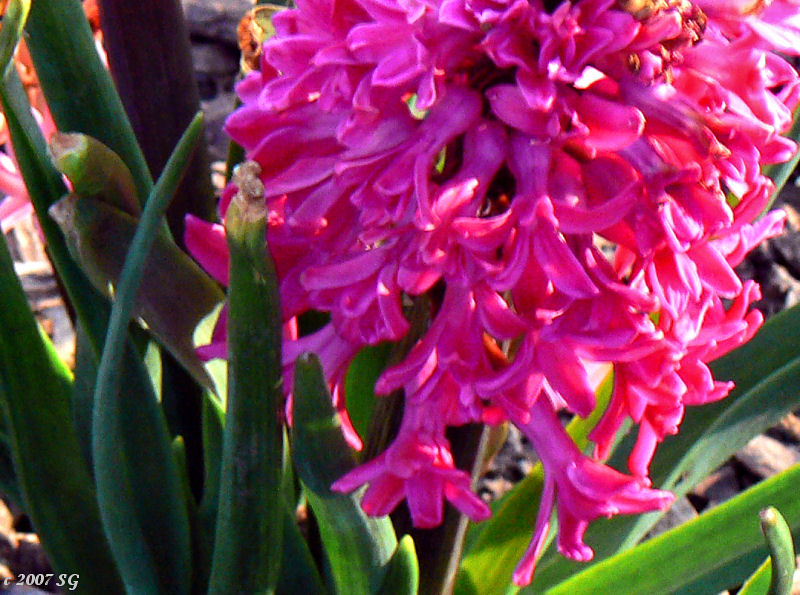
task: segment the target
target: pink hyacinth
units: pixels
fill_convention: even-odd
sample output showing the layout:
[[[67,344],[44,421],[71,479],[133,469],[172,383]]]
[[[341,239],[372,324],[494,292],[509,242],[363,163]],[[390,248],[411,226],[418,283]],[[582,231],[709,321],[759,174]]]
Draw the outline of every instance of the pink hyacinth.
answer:
[[[783,215],[777,211],[757,220],[775,188],[760,166],[789,159],[797,147],[779,134],[787,129],[800,92],[797,73],[780,55],[800,49],[800,0],[741,2],[669,0],[626,9],[632,3],[596,0],[557,3],[523,0],[298,0],[297,7],[274,16],[276,35],[264,45],[261,67],[237,87],[244,105],[228,118],[227,131],[261,167],[269,215],[269,245],[279,275],[283,309],[287,381],[295,358],[308,349],[319,353],[338,408],[346,418],[344,374],[360,348],[421,333],[401,363],[385,371],[376,385],[379,394],[403,389],[406,405],[399,434],[384,453],[338,480],[333,487],[346,492],[368,483],[362,506],[371,514],[387,514],[404,498],[418,527],[438,524],[445,499],[475,521],[487,517],[489,510],[469,489],[469,476],[454,466],[446,428],[472,422],[513,422],[529,437],[545,466],[545,491],[531,545],[513,577],[519,585],[529,582],[555,506],[559,517],[558,550],[575,560],[593,557],[582,535],[594,518],[667,508],[672,496],[649,486],[648,467],[658,443],[678,430],[685,408],[725,397],[732,385],[712,378],[707,363],[750,338],[763,320],[749,305],[760,297],[756,283],[742,283],[732,268],[758,243],[782,231]],[[559,410],[586,416],[597,407],[591,373],[599,364],[614,367],[613,399],[590,437],[597,444],[592,458],[580,453],[558,421]],[[223,227],[188,219],[186,244],[213,275],[226,281],[227,259]],[[639,428],[627,475],[603,464],[622,422],[631,419]],[[330,323],[312,335],[298,336],[297,317],[311,310],[330,313]],[[224,318],[204,356],[225,357]],[[220,202],[223,217],[234,188],[229,187]],[[344,423],[352,444],[360,442],[350,424]]]

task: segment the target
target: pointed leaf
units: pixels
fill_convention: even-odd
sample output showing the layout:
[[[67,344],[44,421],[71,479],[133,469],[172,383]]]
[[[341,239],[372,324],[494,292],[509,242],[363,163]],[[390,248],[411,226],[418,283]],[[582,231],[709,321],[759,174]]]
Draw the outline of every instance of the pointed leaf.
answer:
[[[142,214],[136,194],[136,189],[130,171],[118,155],[101,142],[84,134],[55,132],[49,141],[49,149],[52,161],[56,168],[70,180],[74,193],[80,196],[97,199],[107,203],[137,218]]]
[[[184,494],[163,415],[151,385],[145,383],[122,392],[119,371],[121,365],[142,366],[126,336],[137,289],[166,207],[178,184],[202,127],[202,115],[198,114],[182,138],[148,200],[139,225],[131,242],[116,290],[106,341],[97,377],[93,423],[93,452],[100,510],[117,564],[128,588],[143,592],[188,593],[191,585],[191,556],[188,513]]]
[[[457,579],[456,592],[465,594],[478,593],[489,594],[503,592],[509,587],[516,592],[516,587],[511,587],[511,579],[513,571],[529,544],[533,532],[544,482],[544,472],[541,464],[537,464],[525,479],[493,506],[493,517],[470,529],[479,535],[471,540],[463,558]],[[609,374],[597,390],[597,406],[594,413],[586,419],[575,417],[567,427],[567,431],[581,450],[586,449],[589,444],[588,435],[601,416],[610,398],[613,385],[613,377]]]
[[[0,402],[7,418],[14,462],[26,509],[55,567],[59,572],[81,574],[81,587],[91,592],[120,593],[122,589],[103,531],[91,478],[70,419],[71,373],[58,358],[52,345],[39,328],[30,310],[23,290],[14,272],[13,264],[5,241],[0,241],[0,341]]]
[[[680,498],[754,437],[764,431],[800,405],[800,307],[796,306],[771,318],[751,341],[711,364],[715,378],[735,381],[736,387],[726,399],[700,407],[687,408],[678,436],[669,437],[659,447],[650,468],[653,485],[672,491]],[[634,546],[661,517],[661,512],[636,516],[624,516],[595,521],[587,530],[586,541],[595,551],[594,564],[614,553]],[[539,563],[531,590],[540,590],[582,570],[586,565],[566,560],[550,549]],[[622,467],[635,437],[630,435],[624,438],[612,457],[612,466]]]
[[[79,0],[60,0],[56,2],[40,1],[33,2],[26,26],[27,36],[26,40],[41,87],[58,130],[84,133],[103,142],[121,157],[132,173],[140,203],[148,196],[153,186],[152,177],[110,75],[99,58],[92,33]]]
[[[782,510],[789,525],[796,530],[800,525],[800,500],[796,496],[796,487],[800,478],[800,465],[795,467],[758,485],[695,519],[629,550],[586,569],[548,591],[552,595],[610,593],[643,594],[684,592],[691,593],[715,593],[737,585],[747,576],[748,566],[739,561],[746,557],[760,559],[765,555],[766,549],[755,518],[768,501]]]
[[[152,334],[205,386],[211,387],[211,382],[196,354],[192,338],[196,325],[220,303],[224,296],[219,288],[166,234],[159,232],[154,239],[152,252],[145,265],[144,277],[135,304],[135,314],[144,320]],[[96,287],[106,291],[109,285],[116,285],[120,275],[125,256],[130,247],[138,221],[126,213],[98,199],[70,194],[51,207],[50,214],[62,228],[70,251]]]
[[[398,544],[389,517],[374,518],[366,516],[359,504],[359,497],[331,492],[330,484],[355,466],[355,459],[341,432],[341,422],[333,407],[318,358],[306,353],[296,360],[292,438],[296,471],[306,491],[307,498],[317,520],[327,559],[330,565],[335,591],[340,594],[357,595],[377,592],[386,573],[386,566]]]
[[[413,538],[409,535],[405,535],[399,542],[396,550],[389,562],[383,584],[379,592],[383,595],[417,595],[420,580],[419,573],[419,564]]]

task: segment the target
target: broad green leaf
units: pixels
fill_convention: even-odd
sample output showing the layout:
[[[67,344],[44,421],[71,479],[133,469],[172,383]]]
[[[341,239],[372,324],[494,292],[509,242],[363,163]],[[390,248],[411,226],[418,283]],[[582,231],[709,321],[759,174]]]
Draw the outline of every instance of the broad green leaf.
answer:
[[[54,566],[59,572],[81,574],[81,587],[89,592],[122,593],[122,588],[103,531],[91,477],[71,422],[70,407],[72,375],[59,359],[52,345],[36,323],[14,269],[5,241],[0,239],[0,399],[8,429],[16,473],[26,509]]]
[[[317,595],[325,595],[329,592],[323,582],[307,544],[297,524],[294,516],[284,504],[283,511],[283,537],[282,560],[276,593],[280,595],[312,594]]]
[[[366,437],[375,407],[376,397],[374,390],[376,381],[386,366],[394,346],[390,343],[383,343],[376,346],[369,346],[362,349],[353,360],[348,368],[345,380],[345,391],[347,402],[347,411],[354,428],[361,437]]]
[[[754,437],[773,425],[800,404],[800,307],[796,306],[771,318],[751,341],[711,364],[714,377],[720,380],[733,380],[737,386],[726,399],[699,407],[688,407],[678,435],[667,438],[659,447],[650,468],[654,486],[672,491],[680,498]],[[595,563],[616,552],[634,546],[661,517],[664,513],[649,513],[637,516],[622,516],[594,521],[587,531],[586,541],[595,551]],[[531,593],[550,586],[585,568],[585,564],[569,561],[551,550],[543,555],[533,581]],[[612,466],[623,468],[635,436],[630,434],[622,442],[612,457]]]
[[[419,563],[413,539],[410,535],[405,535],[399,542],[395,551],[387,566],[387,570],[382,587],[378,592],[382,595],[414,595],[418,592],[420,579],[419,574]]]
[[[493,507],[493,517],[470,529],[479,535],[469,542],[457,577],[456,594],[502,593],[509,589],[513,592],[517,589],[511,586],[511,577],[514,569],[528,546],[533,532],[544,482],[544,472],[541,464],[536,464],[530,474]],[[582,451],[589,446],[588,435],[604,411],[610,397],[614,379],[609,375],[598,388],[596,409],[592,415],[584,420],[576,416],[567,427],[567,431]]]
[[[247,195],[243,189],[233,198],[226,217],[226,232],[230,257],[230,280],[228,294],[228,384],[216,535],[209,591],[216,594],[274,592],[280,566],[283,523],[282,514],[283,405],[284,401],[281,354],[282,326],[277,277],[266,246],[266,212],[262,186],[259,191]]]
[[[139,217],[141,212],[132,175],[120,157],[100,141],[84,134],[55,132],[49,141],[49,149],[52,161],[56,168],[70,180],[74,194],[79,196],[97,199],[115,207],[134,217]]]
[[[800,161],[800,152],[796,152],[790,160],[782,163],[768,165],[762,168],[762,173],[772,179],[775,184],[775,189],[769,200],[768,204],[764,209],[764,213],[770,208],[791,176]],[[800,142],[800,107],[794,111],[793,123],[790,129],[785,135],[796,142]]]
[[[747,580],[742,586],[736,595],[763,595],[767,593],[769,589],[771,580],[771,562],[768,557]]]
[[[84,133],[103,142],[121,157],[132,173],[140,201],[144,201],[152,189],[153,181],[143,154],[138,144],[128,118],[110,75],[99,58],[92,33],[79,0],[48,1],[33,1],[26,27],[26,40],[40,84],[58,130]],[[141,92],[158,92],[152,88]]]
[[[190,530],[186,501],[164,418],[152,386],[148,382],[122,391],[120,365],[143,366],[126,335],[139,283],[146,271],[145,264],[161,224],[164,211],[180,180],[195,143],[202,130],[202,115],[198,114],[180,141],[147,202],[120,275],[97,379],[93,423],[93,452],[100,510],[114,556],[128,590],[134,593],[143,592],[188,593],[191,586],[191,561]]]
[[[767,551],[756,520],[759,510],[769,503],[781,509],[789,525],[796,530],[800,525],[800,501],[797,497],[797,486],[800,479],[800,465],[789,470],[756,486],[693,520],[587,569],[547,591],[551,595],[572,595],[604,593],[625,593],[629,595],[679,592],[714,593],[735,586],[746,578],[752,567],[738,563],[744,556],[762,558]],[[733,562],[737,563],[733,573],[728,565]]]
[[[298,358],[295,368],[292,444],[296,471],[305,489],[308,502],[316,518],[333,581],[333,590],[340,595],[357,595],[378,593],[386,572],[386,567],[398,543],[389,517],[371,518],[360,508],[358,496],[335,493],[329,487],[333,482],[355,466],[355,459],[342,434],[340,420],[333,407],[318,358],[307,353]]]
[[[103,43],[110,72],[150,171],[155,178],[161,173],[174,146],[201,105],[192,60],[192,50],[180,0],[103,0],[100,4],[100,23],[103,33]],[[204,219],[214,219],[216,202],[209,174],[209,162],[205,141],[202,136],[188,165],[186,174],[167,210],[166,218],[177,242],[182,243],[185,214],[190,213]],[[192,450],[187,440],[189,454]]]
[[[0,86],[0,100],[11,140],[14,147],[14,153],[48,247],[48,253],[56,269],[80,322],[86,329],[95,357],[99,356],[110,310],[108,303],[87,281],[83,273],[71,258],[59,228],[48,215],[48,208],[67,192],[60,175],[53,167],[48,157],[46,144],[38,125],[33,117],[27,96],[15,69],[7,69]]]
[[[30,10],[31,0],[11,0],[7,3],[3,16],[3,26],[0,30],[0,76],[4,76],[7,71],[11,68],[12,58],[19,40],[22,34],[28,14]]]
[[[211,382],[196,354],[192,338],[196,326],[224,297],[218,286],[163,232],[159,231],[155,237],[151,255],[146,262],[140,290],[136,297],[134,313],[146,322],[149,330],[192,374],[204,386],[211,387]],[[64,232],[70,252],[80,264],[96,288],[108,291],[109,287],[117,284],[125,257],[131,245],[138,221],[126,213],[98,199],[70,194],[52,206],[49,212]]]

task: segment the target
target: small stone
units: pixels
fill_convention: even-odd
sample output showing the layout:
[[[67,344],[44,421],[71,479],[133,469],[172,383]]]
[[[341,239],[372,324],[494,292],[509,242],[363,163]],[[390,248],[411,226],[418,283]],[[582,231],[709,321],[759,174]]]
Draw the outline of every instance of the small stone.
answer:
[[[17,545],[16,549],[9,561],[9,566],[18,574],[21,568],[23,572],[34,574],[46,574],[52,572],[50,563],[40,543],[37,535],[32,533],[16,533]]]
[[[665,514],[648,533],[646,538],[651,538],[659,534],[667,531],[697,517],[698,514],[687,497],[682,497],[675,500],[675,501]]]
[[[6,533],[10,532],[14,530],[14,517],[6,504],[0,499],[0,533]]]
[[[742,465],[755,475],[761,478],[766,478],[775,475],[797,463],[800,462],[800,452],[769,436],[762,435],[756,437],[734,456]]]
[[[800,443],[800,419],[797,415],[790,413],[781,420],[778,425],[770,430],[770,432],[787,442]]]
[[[769,317],[800,302],[800,281],[792,275],[792,272],[785,267],[775,262],[769,262],[754,278],[762,287],[762,299],[753,304]]]
[[[230,139],[223,130],[224,122],[235,106],[235,95],[231,93],[223,93],[213,99],[202,102],[202,107],[206,117],[207,127],[206,132],[209,145],[209,155],[212,160],[224,162],[227,158],[228,148]]]
[[[495,501],[512,488],[514,484],[501,476],[490,480],[485,479],[481,481],[481,485],[479,489],[479,493],[484,500],[488,502]]]
[[[736,472],[731,464],[725,464],[707,477],[696,486],[692,492],[693,495],[703,500],[704,504],[701,510],[706,510],[714,507],[728,500],[736,495],[739,491],[739,484],[737,480]]]
[[[237,33],[237,26],[241,19],[254,5],[253,0],[182,0],[184,13],[189,27],[190,36],[205,40],[213,40],[228,43],[238,50]]]

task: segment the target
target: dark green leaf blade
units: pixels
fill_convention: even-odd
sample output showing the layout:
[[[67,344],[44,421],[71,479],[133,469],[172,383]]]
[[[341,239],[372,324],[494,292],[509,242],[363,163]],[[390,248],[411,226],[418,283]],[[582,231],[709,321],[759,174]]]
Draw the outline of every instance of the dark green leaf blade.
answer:
[[[51,113],[59,130],[84,133],[103,142],[121,157],[132,173],[140,201],[144,201],[152,189],[152,177],[110,75],[99,58],[92,33],[79,0],[39,1],[33,2],[26,27],[28,47],[43,91]]]
[[[355,595],[375,593],[382,583],[388,562],[398,544],[389,517],[370,518],[360,508],[358,496],[334,493],[329,489],[332,483],[355,466],[354,456],[343,438],[340,420],[333,407],[318,358],[308,354],[299,357],[295,369],[294,400],[292,438],[295,467],[305,489],[308,501],[317,519],[326,556],[331,568],[335,591],[340,594]]]
[[[659,447],[650,468],[654,485],[674,492],[679,497],[685,494],[701,480],[754,437],[773,425],[800,404],[800,317],[800,307],[796,306],[771,318],[751,341],[711,364],[716,379],[735,381],[736,387],[726,399],[699,407],[688,408],[678,436],[668,437]],[[596,562],[636,544],[662,516],[659,512],[634,517],[617,517],[609,520],[601,519],[593,523],[587,532],[586,541],[595,549]],[[583,564],[565,560],[552,550],[543,556],[532,586],[532,592],[550,586],[583,569]],[[612,457],[612,465],[625,466],[624,458],[630,450],[634,437],[628,435]]]
[[[405,535],[399,542],[396,550],[389,562],[383,584],[379,592],[383,595],[414,595],[418,592],[420,580],[419,571],[419,563],[413,539],[410,535]]]
[[[462,594],[494,593],[503,592],[507,589],[516,590],[511,584],[511,577],[514,569],[529,544],[534,527],[544,483],[544,472],[541,464],[537,464],[528,476],[495,505],[492,518],[469,529],[477,534],[465,552],[457,578],[456,592]],[[610,398],[613,385],[613,377],[609,374],[597,390],[597,406],[594,413],[586,419],[575,417],[567,427],[567,431],[582,451],[589,446],[588,435],[602,414]]]
[[[37,325],[18,280],[5,241],[0,240],[0,338],[0,396],[10,435],[15,467],[25,506],[54,565],[59,572],[81,574],[81,587],[91,592],[122,593],[122,585],[115,569],[101,523],[92,481],[77,438],[72,426],[70,413],[71,375]]]
[[[145,272],[145,263],[162,221],[162,216],[181,178],[195,143],[202,130],[202,115],[198,114],[182,138],[148,200],[125,261],[116,290],[105,346],[98,371],[93,422],[93,452],[100,510],[115,559],[128,589],[138,592],[188,593],[191,586],[191,562],[190,529],[185,497],[164,418],[152,386],[146,379],[137,387],[126,386],[123,394],[119,371],[121,366],[143,367],[126,335],[140,279]],[[146,378],[145,372],[135,378]]]
[[[720,571],[745,556],[761,558],[767,553],[756,519],[760,509],[770,502],[782,510],[789,525],[796,530],[800,525],[800,500],[796,496],[796,487],[800,478],[800,465],[789,470],[756,486],[695,519],[638,546],[593,566],[548,590],[551,595],[591,593],[620,593],[649,595],[653,593],[693,592],[712,593],[734,586],[746,578],[751,566],[739,564],[734,573]],[[681,591],[689,585],[695,585],[692,591]],[[725,582],[720,582],[719,577],[725,575]]]
[[[95,356],[99,357],[110,308],[108,304],[97,291],[90,286],[82,272],[72,259],[59,228],[48,215],[48,208],[63,196],[67,191],[60,174],[53,168],[47,155],[46,143],[31,111],[26,94],[15,69],[7,69],[0,86],[0,100],[14,150],[15,156],[48,247],[48,252],[80,321],[87,331]]]

